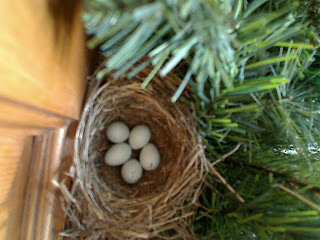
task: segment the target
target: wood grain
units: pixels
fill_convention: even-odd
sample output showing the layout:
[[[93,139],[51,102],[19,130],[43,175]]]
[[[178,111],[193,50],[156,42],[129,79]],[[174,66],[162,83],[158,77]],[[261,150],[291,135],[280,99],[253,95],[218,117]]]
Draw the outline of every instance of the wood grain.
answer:
[[[54,219],[56,212],[56,205],[58,194],[58,190],[54,185],[52,181],[59,181],[59,177],[61,169],[60,168],[62,158],[63,150],[65,146],[65,136],[67,127],[54,131],[48,143],[50,150],[46,154],[48,160],[45,164],[44,169],[44,178],[41,183],[43,188],[42,193],[39,199],[39,209],[41,210],[39,213],[37,228],[42,230],[38,234],[36,239],[55,239],[54,224]]]
[[[60,207],[59,198],[59,192],[53,181],[59,181],[70,164],[72,160],[73,150],[73,144],[77,123],[78,122],[74,122],[69,125],[60,129],[47,131],[45,135],[35,137],[30,171],[27,188],[21,231],[21,236],[26,240],[49,240],[58,239],[58,233],[62,230],[60,226],[64,226],[65,217]]]
[[[16,127],[20,128],[24,127],[35,128],[45,128],[50,129],[60,127],[66,124],[68,119],[56,115],[49,112],[45,112],[41,110],[7,100],[1,99],[0,97],[0,107],[1,111],[0,118],[0,126],[3,127],[12,127],[10,128]]]
[[[45,161],[44,155],[47,150],[47,144],[48,134],[42,136],[38,136],[34,138],[34,143],[32,155],[32,160],[30,164],[30,168],[29,177],[27,180],[27,187],[23,210],[23,217],[21,227],[21,236],[26,240],[35,240],[38,238],[34,238],[34,235],[37,230],[37,220],[39,209],[38,205],[39,199],[39,188],[41,188],[41,183],[43,176],[43,161]]]
[[[0,136],[0,239],[13,240],[23,239],[26,240],[52,240],[59,239],[58,233],[63,230],[65,217],[58,200],[60,195],[53,181],[60,181],[69,167],[72,160],[74,139],[78,123],[74,122],[60,129],[45,131],[43,135],[34,136],[26,136],[15,130],[3,129]],[[32,133],[40,133],[36,131]]]
[[[15,136],[11,134],[7,135],[3,131],[0,135],[0,239],[15,240],[19,238],[23,212],[26,189],[26,183],[29,176],[29,168],[31,159],[32,143],[33,138],[30,136]]]
[[[74,0],[19,0],[15,1],[5,0],[0,0],[0,124],[0,239],[13,240],[23,239],[28,240],[51,240],[59,238],[56,233],[64,227],[64,216],[57,201],[57,191],[51,180],[58,180],[61,176],[64,169],[71,164],[74,135],[77,124],[73,123],[68,127],[72,119],[76,119],[80,117],[86,85],[87,65],[84,31],[81,19],[82,1]]]
[[[59,175],[57,180],[61,181],[65,177],[64,173],[69,171],[70,165],[71,165],[74,152],[74,144],[76,132],[78,125],[78,121],[77,123],[76,121],[71,123],[68,127],[64,142],[64,146],[61,158],[59,169]],[[56,209],[54,217],[54,225],[52,230],[54,235],[54,240],[61,240],[64,238],[60,236],[59,237],[59,233],[64,230],[65,226],[66,215],[65,214],[62,208],[61,202],[62,200],[61,196],[58,192],[58,195],[56,201]],[[70,187],[71,183],[71,179],[67,177],[67,181],[65,183],[67,187]]]
[[[47,129],[41,129],[27,128],[23,128],[9,127],[11,128],[1,127],[0,125],[0,135],[5,136],[19,136],[17,137],[26,136],[34,136],[41,135],[45,134],[46,130]]]
[[[74,119],[78,119],[80,115],[85,87],[86,82],[85,47],[85,40],[83,26],[81,19],[81,1],[17,0],[18,1],[0,0],[0,27],[1,31],[0,38],[0,97],[19,102],[63,116]]]

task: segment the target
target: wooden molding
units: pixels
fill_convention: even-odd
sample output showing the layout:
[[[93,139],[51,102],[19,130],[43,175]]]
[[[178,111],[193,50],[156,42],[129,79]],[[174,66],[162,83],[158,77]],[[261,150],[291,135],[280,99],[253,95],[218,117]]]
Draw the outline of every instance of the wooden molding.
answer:
[[[38,220],[39,202],[39,194],[41,190],[41,183],[43,176],[43,170],[44,166],[43,162],[45,159],[45,154],[47,147],[48,136],[46,134],[42,136],[38,136],[34,138],[34,144],[32,156],[32,160],[30,166],[29,177],[27,183],[27,188],[25,201],[24,208],[23,218],[21,228],[21,233],[20,238],[28,240],[33,240],[35,236],[37,230],[36,228],[36,224]]]
[[[69,169],[72,163],[74,152],[74,145],[75,137],[78,125],[78,122],[72,122],[69,126],[66,135],[64,143],[64,147],[63,152],[61,158],[61,163],[59,169],[59,173],[58,180],[60,181],[65,178],[65,172],[69,171]],[[63,231],[65,227],[65,224],[66,216],[62,208],[62,202],[60,201],[63,201],[62,197],[59,192],[56,201],[56,209],[54,219],[54,225],[52,230],[54,235],[54,240],[60,240],[64,239],[63,237],[59,236],[59,233]],[[69,180],[65,183],[67,187],[71,187],[71,179],[67,179]]]
[[[36,136],[45,134],[46,130],[47,129],[42,129],[24,128],[20,128],[12,127],[8,128],[0,126],[0,135],[3,136],[13,136],[17,137],[26,136]]]
[[[60,181],[64,171],[69,167],[72,160],[74,139],[77,123],[74,122],[66,127],[55,130],[49,130],[42,136],[35,137],[31,164],[24,209],[20,239],[31,240],[53,240],[58,239],[58,233],[63,229],[64,225],[65,217],[63,213],[58,200],[59,196],[58,190],[52,181]]]
[[[14,135],[10,132],[6,132],[2,131],[0,135],[0,239],[11,240],[17,240],[20,234],[25,197],[27,184],[26,183],[29,176],[29,173],[33,143],[33,136],[18,135]]]
[[[1,111],[0,118],[0,127],[8,127],[29,128],[33,127],[34,128],[43,128],[50,129],[60,127],[66,125],[68,119],[65,118],[52,113],[41,110],[21,103],[17,103],[0,97],[0,107]]]

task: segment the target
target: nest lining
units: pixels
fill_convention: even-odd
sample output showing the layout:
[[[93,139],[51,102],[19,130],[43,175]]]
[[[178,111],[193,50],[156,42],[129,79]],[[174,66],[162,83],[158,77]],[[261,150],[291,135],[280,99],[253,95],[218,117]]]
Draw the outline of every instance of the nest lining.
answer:
[[[141,84],[151,70],[147,68],[131,79],[106,77],[100,88],[96,89],[86,104],[78,129],[76,138],[74,163],[76,170],[71,193],[64,192],[67,216],[67,225],[63,235],[71,238],[82,239],[149,239],[154,237],[163,238],[171,238],[190,239],[194,237],[189,229],[194,213],[193,203],[198,199],[201,187],[206,174],[205,161],[201,140],[196,130],[196,126],[187,104],[182,101],[171,103],[170,99],[181,80],[175,77],[169,77],[162,78],[156,75],[146,89],[141,89]],[[149,126],[152,132],[151,142],[158,147],[161,157],[161,164],[156,170],[148,172],[144,170],[144,176],[136,185],[127,184],[122,180],[119,167],[112,167],[104,164],[104,153],[113,145],[106,139],[106,129],[110,123],[119,119],[126,123],[131,128],[136,125],[143,124]],[[137,157],[139,152],[134,150],[133,157]]]

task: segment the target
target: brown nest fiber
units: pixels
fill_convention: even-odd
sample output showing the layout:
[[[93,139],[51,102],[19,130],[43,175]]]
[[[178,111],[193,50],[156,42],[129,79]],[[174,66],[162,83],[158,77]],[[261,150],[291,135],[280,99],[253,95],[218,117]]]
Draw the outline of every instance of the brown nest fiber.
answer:
[[[76,239],[148,239],[156,237],[166,239],[194,239],[190,228],[195,211],[194,204],[197,200],[206,174],[205,160],[200,138],[196,130],[196,126],[187,104],[181,100],[171,104],[170,99],[181,81],[179,78],[168,76],[164,78],[156,75],[146,89],[141,89],[141,84],[148,75],[152,69],[146,68],[131,80],[124,77],[116,78],[106,77],[96,89],[88,100],[84,109],[76,137],[74,162],[75,172],[72,189],[68,193],[63,183],[61,188],[65,199],[65,210],[67,214],[66,230],[61,234]],[[159,149],[161,156],[161,165],[153,172],[144,172],[143,178],[135,185],[126,184],[121,178],[120,167],[111,167],[104,164],[104,154],[111,145],[106,138],[106,127],[115,120],[120,120],[132,127],[138,124],[145,124],[150,127],[153,135],[151,140]],[[183,95],[188,98],[187,93]]]

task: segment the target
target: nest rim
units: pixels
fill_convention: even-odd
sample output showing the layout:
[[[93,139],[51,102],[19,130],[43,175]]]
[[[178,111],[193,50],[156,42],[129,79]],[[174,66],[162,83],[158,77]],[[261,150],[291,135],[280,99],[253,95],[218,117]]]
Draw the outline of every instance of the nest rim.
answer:
[[[188,230],[194,214],[194,205],[200,194],[203,183],[207,173],[206,161],[200,135],[197,133],[196,124],[187,104],[180,99],[175,103],[171,103],[170,99],[181,80],[174,76],[168,76],[164,79],[157,74],[146,89],[141,89],[141,84],[151,70],[147,68],[136,77],[132,79],[121,77],[100,81],[89,98],[83,112],[76,135],[74,164],[76,171],[73,188],[73,197],[79,201],[79,205],[88,204],[87,211],[100,223],[104,223],[105,229],[101,231],[101,236],[107,236],[111,239],[148,239],[156,236],[160,238],[164,236],[163,233],[171,229],[175,230],[177,238],[192,239],[192,233]],[[144,124],[149,126],[153,132],[151,142],[158,146],[162,159],[158,177],[162,174],[166,174],[165,180],[161,187],[148,194],[144,191],[139,194],[126,190],[133,185],[118,181],[120,177],[118,170],[118,180],[111,184],[103,179],[99,170],[112,167],[101,166],[94,157],[101,159],[102,154],[94,153],[90,147],[94,146],[95,150],[103,148],[92,138],[98,139],[96,134],[102,134],[110,123],[119,120],[128,124],[131,129],[133,125]],[[164,151],[169,145],[162,146],[161,140],[168,141],[161,133],[167,128],[176,147],[169,141],[170,150],[174,149],[175,154],[169,156],[170,160],[176,159],[175,164],[171,164],[172,169],[167,169],[170,162],[166,161],[169,151]],[[75,225],[87,228],[79,216],[81,207],[73,207],[78,222],[69,214],[70,226]],[[131,114],[139,112],[139,118],[131,118],[129,123],[124,119],[123,114],[128,117],[128,111]],[[157,130],[145,120],[150,118],[150,114],[155,116],[153,120],[157,125]],[[143,184],[147,185],[151,182],[142,180],[138,188],[142,188]],[[114,109],[106,108],[106,103],[116,107]],[[109,117],[103,119],[98,117],[108,113]],[[97,126],[104,126],[90,129],[90,124]],[[107,174],[113,177],[112,172],[106,170]],[[151,104],[151,108],[147,107],[147,102]],[[82,202],[78,198],[83,194]],[[188,97],[186,90],[183,95]],[[92,108],[97,112],[93,115]],[[135,100],[129,97],[135,96]],[[104,149],[108,149],[108,143]]]

